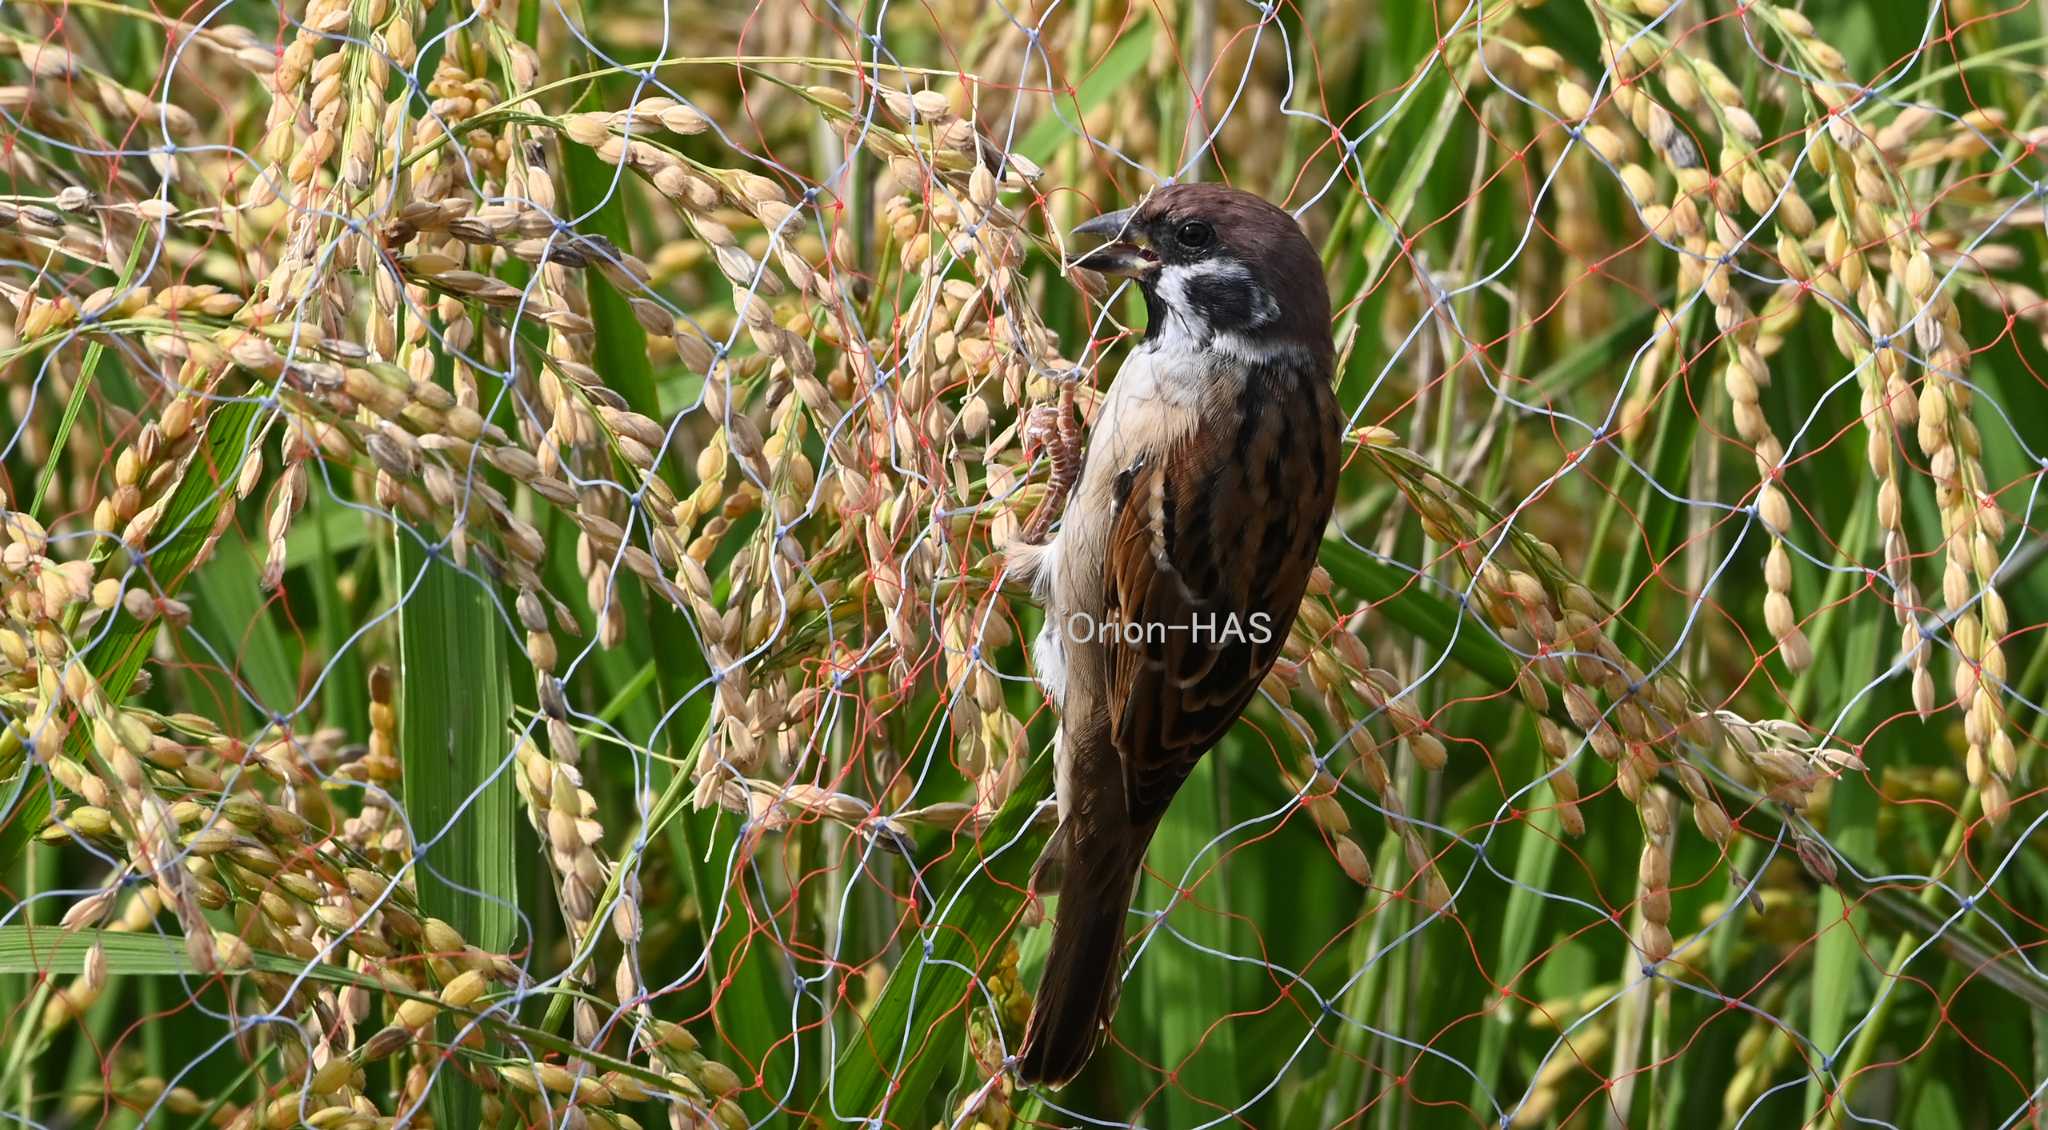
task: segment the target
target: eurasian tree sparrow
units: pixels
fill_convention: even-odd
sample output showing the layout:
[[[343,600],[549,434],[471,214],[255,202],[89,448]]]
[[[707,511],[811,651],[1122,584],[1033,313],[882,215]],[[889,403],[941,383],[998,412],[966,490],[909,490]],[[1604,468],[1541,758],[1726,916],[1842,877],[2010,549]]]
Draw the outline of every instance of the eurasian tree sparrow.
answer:
[[[1137,206],[1085,221],[1075,232],[1110,239],[1071,265],[1137,281],[1149,315],[1144,339],[1125,362],[1100,407],[1060,531],[1044,545],[1039,522],[1006,551],[1008,575],[1028,582],[1047,613],[1033,650],[1039,680],[1060,709],[1055,755],[1059,824],[1034,874],[1034,890],[1060,892],[1051,947],[1019,1054],[1017,1075],[1026,1082],[1064,1083],[1087,1063],[1115,1009],[1126,920],[1144,855],[1167,805],[1195,764],[1233,725],[1279,654],[1309,579],[1336,494],[1344,419],[1334,395],[1330,304],[1318,253],[1291,214],[1249,193],[1211,183],[1160,188]]]

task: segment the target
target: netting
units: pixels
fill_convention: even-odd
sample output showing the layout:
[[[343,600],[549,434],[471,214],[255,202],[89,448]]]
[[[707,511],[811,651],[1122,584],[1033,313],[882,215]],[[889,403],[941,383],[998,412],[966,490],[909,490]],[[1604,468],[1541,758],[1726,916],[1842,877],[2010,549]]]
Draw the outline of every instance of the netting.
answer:
[[[1877,5],[1653,0],[760,2],[156,4],[72,0],[0,11],[0,258],[4,621],[0,634],[0,1118],[23,1125],[395,1126],[1765,1126],[2022,1127],[2048,1110],[2048,858],[2041,849],[2048,603],[2035,505],[2047,462],[2040,8],[1962,0]],[[1131,912],[1120,1011],[1086,1072],[1064,1089],[1018,1087],[1010,1073],[1057,902],[1028,889],[1049,826],[1055,722],[1029,651],[1043,613],[1002,577],[1004,549],[1048,496],[1049,459],[1025,435],[1034,408],[1089,422],[1145,318],[1134,294],[1061,264],[1074,223],[1182,180],[1225,180],[1289,207],[1324,253],[1347,434],[1338,510],[1284,655],[1229,738],[1196,769],[1164,819]]]

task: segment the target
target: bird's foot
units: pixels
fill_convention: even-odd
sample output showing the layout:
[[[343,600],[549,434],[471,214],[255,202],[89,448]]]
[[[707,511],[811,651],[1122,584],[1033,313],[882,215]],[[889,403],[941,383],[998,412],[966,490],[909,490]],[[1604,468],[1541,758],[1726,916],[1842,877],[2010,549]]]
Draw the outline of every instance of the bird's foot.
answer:
[[[1018,540],[1030,544],[1043,544],[1079,475],[1081,440],[1079,424],[1074,415],[1074,394],[1072,383],[1062,383],[1056,403],[1034,406],[1027,415],[1022,434],[1026,458],[1034,458],[1042,450],[1048,455],[1051,466],[1046,495],[1028,519]]]

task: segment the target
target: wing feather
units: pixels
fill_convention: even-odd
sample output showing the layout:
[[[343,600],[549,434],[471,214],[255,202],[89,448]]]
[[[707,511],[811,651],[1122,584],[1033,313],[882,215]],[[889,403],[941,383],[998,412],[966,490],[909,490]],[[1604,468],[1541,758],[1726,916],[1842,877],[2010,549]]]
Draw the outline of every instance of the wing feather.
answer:
[[[1168,451],[1145,455],[1122,471],[1107,556],[1104,623],[1121,626],[1108,645],[1111,739],[1123,763],[1126,800],[1133,823],[1156,820],[1199,759],[1229,731],[1279,654],[1302,597],[1334,498],[1336,450],[1335,403],[1325,384],[1282,409],[1248,413],[1236,427],[1201,429]]]

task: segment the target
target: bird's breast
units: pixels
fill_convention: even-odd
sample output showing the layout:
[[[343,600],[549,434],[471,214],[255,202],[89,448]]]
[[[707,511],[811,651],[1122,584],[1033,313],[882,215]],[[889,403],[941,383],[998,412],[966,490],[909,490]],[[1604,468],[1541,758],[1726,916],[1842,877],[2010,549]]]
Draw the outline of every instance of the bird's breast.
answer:
[[[1041,684],[1066,714],[1070,695],[1100,687],[1105,677],[1101,643],[1093,638],[1102,626],[1109,541],[1116,517],[1115,483],[1120,473],[1142,459],[1164,460],[1172,450],[1195,436],[1216,405],[1232,403],[1244,379],[1241,368],[1213,354],[1192,354],[1168,348],[1155,341],[1135,351],[1126,361],[1105,398],[1089,434],[1082,472],[1064,516],[1059,533],[1044,551],[1039,579],[1047,619],[1033,650]]]

